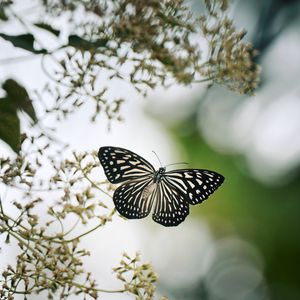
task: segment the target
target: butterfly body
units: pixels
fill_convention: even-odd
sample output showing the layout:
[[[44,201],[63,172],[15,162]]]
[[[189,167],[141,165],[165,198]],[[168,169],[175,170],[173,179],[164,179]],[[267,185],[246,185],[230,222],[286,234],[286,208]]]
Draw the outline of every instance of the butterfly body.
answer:
[[[156,171],[155,172],[155,173],[153,177],[154,183],[158,183],[162,180],[163,176],[166,171],[166,167],[161,167]]]
[[[166,171],[166,167],[161,167],[157,170],[146,160],[132,151],[122,148],[109,146],[99,148],[98,156],[108,180],[112,183],[123,183],[114,191],[113,200],[117,211],[123,216],[130,219],[137,219],[146,217],[153,210],[152,218],[156,222],[166,226],[176,226],[184,221],[189,212],[189,204],[195,205],[202,202],[206,199],[225,181],[223,176],[213,171],[198,169],[183,169]]]

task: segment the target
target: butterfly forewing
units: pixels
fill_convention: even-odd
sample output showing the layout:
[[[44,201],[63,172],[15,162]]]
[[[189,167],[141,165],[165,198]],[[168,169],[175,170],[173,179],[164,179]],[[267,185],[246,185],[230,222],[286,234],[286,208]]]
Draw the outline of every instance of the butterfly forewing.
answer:
[[[164,178],[168,184],[173,186],[179,190],[182,195],[186,198],[189,203],[194,205],[202,202],[206,199],[222,184],[224,180],[223,176],[215,172],[207,170],[195,169],[184,169],[180,170],[175,170],[164,173]]]
[[[108,180],[112,183],[120,183],[124,181],[137,179],[146,176],[153,176],[155,170],[151,164],[140,156],[126,149],[115,147],[102,147],[99,149],[98,156]]]
[[[154,221],[165,226],[176,226],[185,220],[186,217],[189,213],[189,206],[183,194],[173,185],[171,185],[163,178],[161,182],[157,185],[155,193],[156,199],[153,215],[152,217]]]
[[[153,183],[152,179],[136,179],[131,181],[123,183],[120,187],[118,187],[114,193],[113,198],[114,203],[117,210],[121,215],[129,219],[136,219],[143,218],[147,216],[151,210],[152,205],[153,201],[153,197],[149,197],[153,190]]]

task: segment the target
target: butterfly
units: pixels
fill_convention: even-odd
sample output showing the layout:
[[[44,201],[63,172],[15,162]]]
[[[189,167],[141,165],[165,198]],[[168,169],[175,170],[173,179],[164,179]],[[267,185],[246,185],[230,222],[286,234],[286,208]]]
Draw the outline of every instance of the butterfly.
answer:
[[[152,219],[156,222],[165,226],[176,226],[185,220],[189,212],[189,205],[199,204],[209,197],[224,181],[224,177],[213,171],[198,169],[183,169],[166,171],[166,167],[161,167],[157,170],[146,160],[137,154],[129,150],[118,147],[106,146],[99,149],[98,156],[108,181],[114,184],[122,183],[115,191],[113,195],[113,201],[118,212],[123,216],[129,219],[139,219],[148,216],[153,207]]]

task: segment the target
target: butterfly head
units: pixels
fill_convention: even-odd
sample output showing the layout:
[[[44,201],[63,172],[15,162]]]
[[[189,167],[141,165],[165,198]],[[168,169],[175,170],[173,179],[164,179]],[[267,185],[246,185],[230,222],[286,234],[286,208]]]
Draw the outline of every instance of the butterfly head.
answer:
[[[166,167],[160,167],[158,170],[158,174],[164,174],[166,170]]]
[[[155,183],[161,182],[160,181],[161,179],[163,174],[165,173],[166,169],[166,167],[160,167],[155,173],[153,178]]]

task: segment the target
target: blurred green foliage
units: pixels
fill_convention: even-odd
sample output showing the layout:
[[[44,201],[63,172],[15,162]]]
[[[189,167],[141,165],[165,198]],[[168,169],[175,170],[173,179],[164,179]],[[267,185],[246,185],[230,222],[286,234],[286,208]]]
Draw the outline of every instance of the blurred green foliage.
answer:
[[[266,186],[254,180],[250,175],[242,158],[238,156],[217,153],[207,145],[199,133],[194,116],[169,129],[172,136],[184,151],[191,166],[198,168],[215,170],[225,176],[225,181],[223,185],[210,199],[200,206],[195,206],[192,211],[195,216],[206,219],[213,230],[215,235],[220,238],[235,234],[248,241],[258,248],[265,260],[265,273],[272,300],[300,299],[300,255],[300,241],[298,231],[300,227],[300,205],[299,196],[300,192],[299,175],[284,184],[279,184],[271,186]]]

